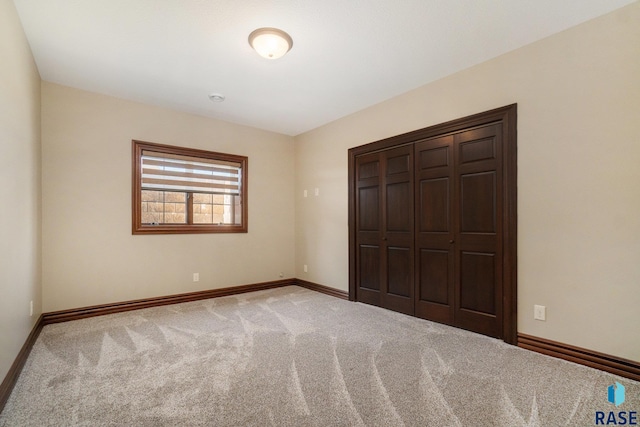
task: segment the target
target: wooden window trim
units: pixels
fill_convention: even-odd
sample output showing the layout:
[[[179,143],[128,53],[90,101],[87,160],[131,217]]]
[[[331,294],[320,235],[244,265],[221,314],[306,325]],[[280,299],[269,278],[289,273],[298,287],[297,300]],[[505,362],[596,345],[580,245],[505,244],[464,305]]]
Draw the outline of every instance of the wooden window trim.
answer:
[[[132,234],[188,234],[211,233],[248,233],[248,199],[247,195],[248,179],[248,157],[182,147],[173,146],[142,141],[132,140]],[[242,223],[237,225],[201,224],[167,224],[151,225],[142,223],[142,210],[141,159],[143,151],[154,151],[181,156],[197,157],[208,159],[241,163],[242,179],[240,193],[242,214]],[[187,210],[192,210],[191,203],[188,199]],[[194,213],[188,212],[191,217]]]

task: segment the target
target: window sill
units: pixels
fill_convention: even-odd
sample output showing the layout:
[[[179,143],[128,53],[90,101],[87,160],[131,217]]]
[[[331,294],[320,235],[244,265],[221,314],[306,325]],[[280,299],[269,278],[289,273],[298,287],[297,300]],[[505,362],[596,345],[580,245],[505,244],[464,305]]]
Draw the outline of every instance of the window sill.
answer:
[[[132,234],[136,235],[143,234],[198,234],[221,233],[247,233],[248,231],[246,226],[238,225],[216,225],[214,226],[206,224],[202,225],[147,225],[133,226]]]

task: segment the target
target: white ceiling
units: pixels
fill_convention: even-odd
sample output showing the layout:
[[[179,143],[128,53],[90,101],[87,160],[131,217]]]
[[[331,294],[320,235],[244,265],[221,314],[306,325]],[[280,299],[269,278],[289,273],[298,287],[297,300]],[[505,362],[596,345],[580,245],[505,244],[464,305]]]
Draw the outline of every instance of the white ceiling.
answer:
[[[296,135],[463,69],[497,56],[628,4],[635,0],[19,0],[14,0],[43,80],[96,92],[216,118],[291,135]],[[248,34],[255,29],[264,26],[282,28],[295,40],[292,50],[283,58],[273,61],[258,56],[248,45]],[[213,103],[207,97],[212,92],[223,93],[227,99],[222,103]]]

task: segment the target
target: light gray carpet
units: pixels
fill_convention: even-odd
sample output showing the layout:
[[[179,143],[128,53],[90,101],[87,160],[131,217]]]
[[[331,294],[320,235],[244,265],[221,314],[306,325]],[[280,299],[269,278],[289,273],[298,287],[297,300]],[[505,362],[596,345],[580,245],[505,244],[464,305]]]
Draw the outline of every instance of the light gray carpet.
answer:
[[[374,307],[345,301],[294,286],[265,291],[129,312],[45,326],[32,351],[16,387],[0,417],[0,426],[175,426],[182,425],[239,426],[593,426],[596,411],[640,410],[640,383],[524,350],[493,339]],[[626,386],[627,402],[618,408],[607,402],[607,387],[617,380]]]

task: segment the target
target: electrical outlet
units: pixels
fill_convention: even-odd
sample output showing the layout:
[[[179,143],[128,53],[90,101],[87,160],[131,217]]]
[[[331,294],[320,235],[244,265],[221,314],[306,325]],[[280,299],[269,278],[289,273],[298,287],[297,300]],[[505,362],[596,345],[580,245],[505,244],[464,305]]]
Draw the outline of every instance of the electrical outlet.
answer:
[[[283,278],[284,277],[284,273],[282,272],[280,272],[279,275],[280,278]]]
[[[306,198],[308,197],[308,191],[305,189],[303,192],[303,197]]]
[[[315,196],[319,196],[320,192],[319,188],[315,188]]]
[[[546,319],[546,307],[541,305],[534,305],[534,319],[537,320],[545,321]]]
[[[308,268],[306,264],[304,264],[303,269],[306,274],[308,272]]]
[[[199,280],[199,273],[193,273],[193,280],[194,282],[198,282]]]
[[[32,318],[33,314],[33,302],[31,299],[30,304],[30,315]]]

